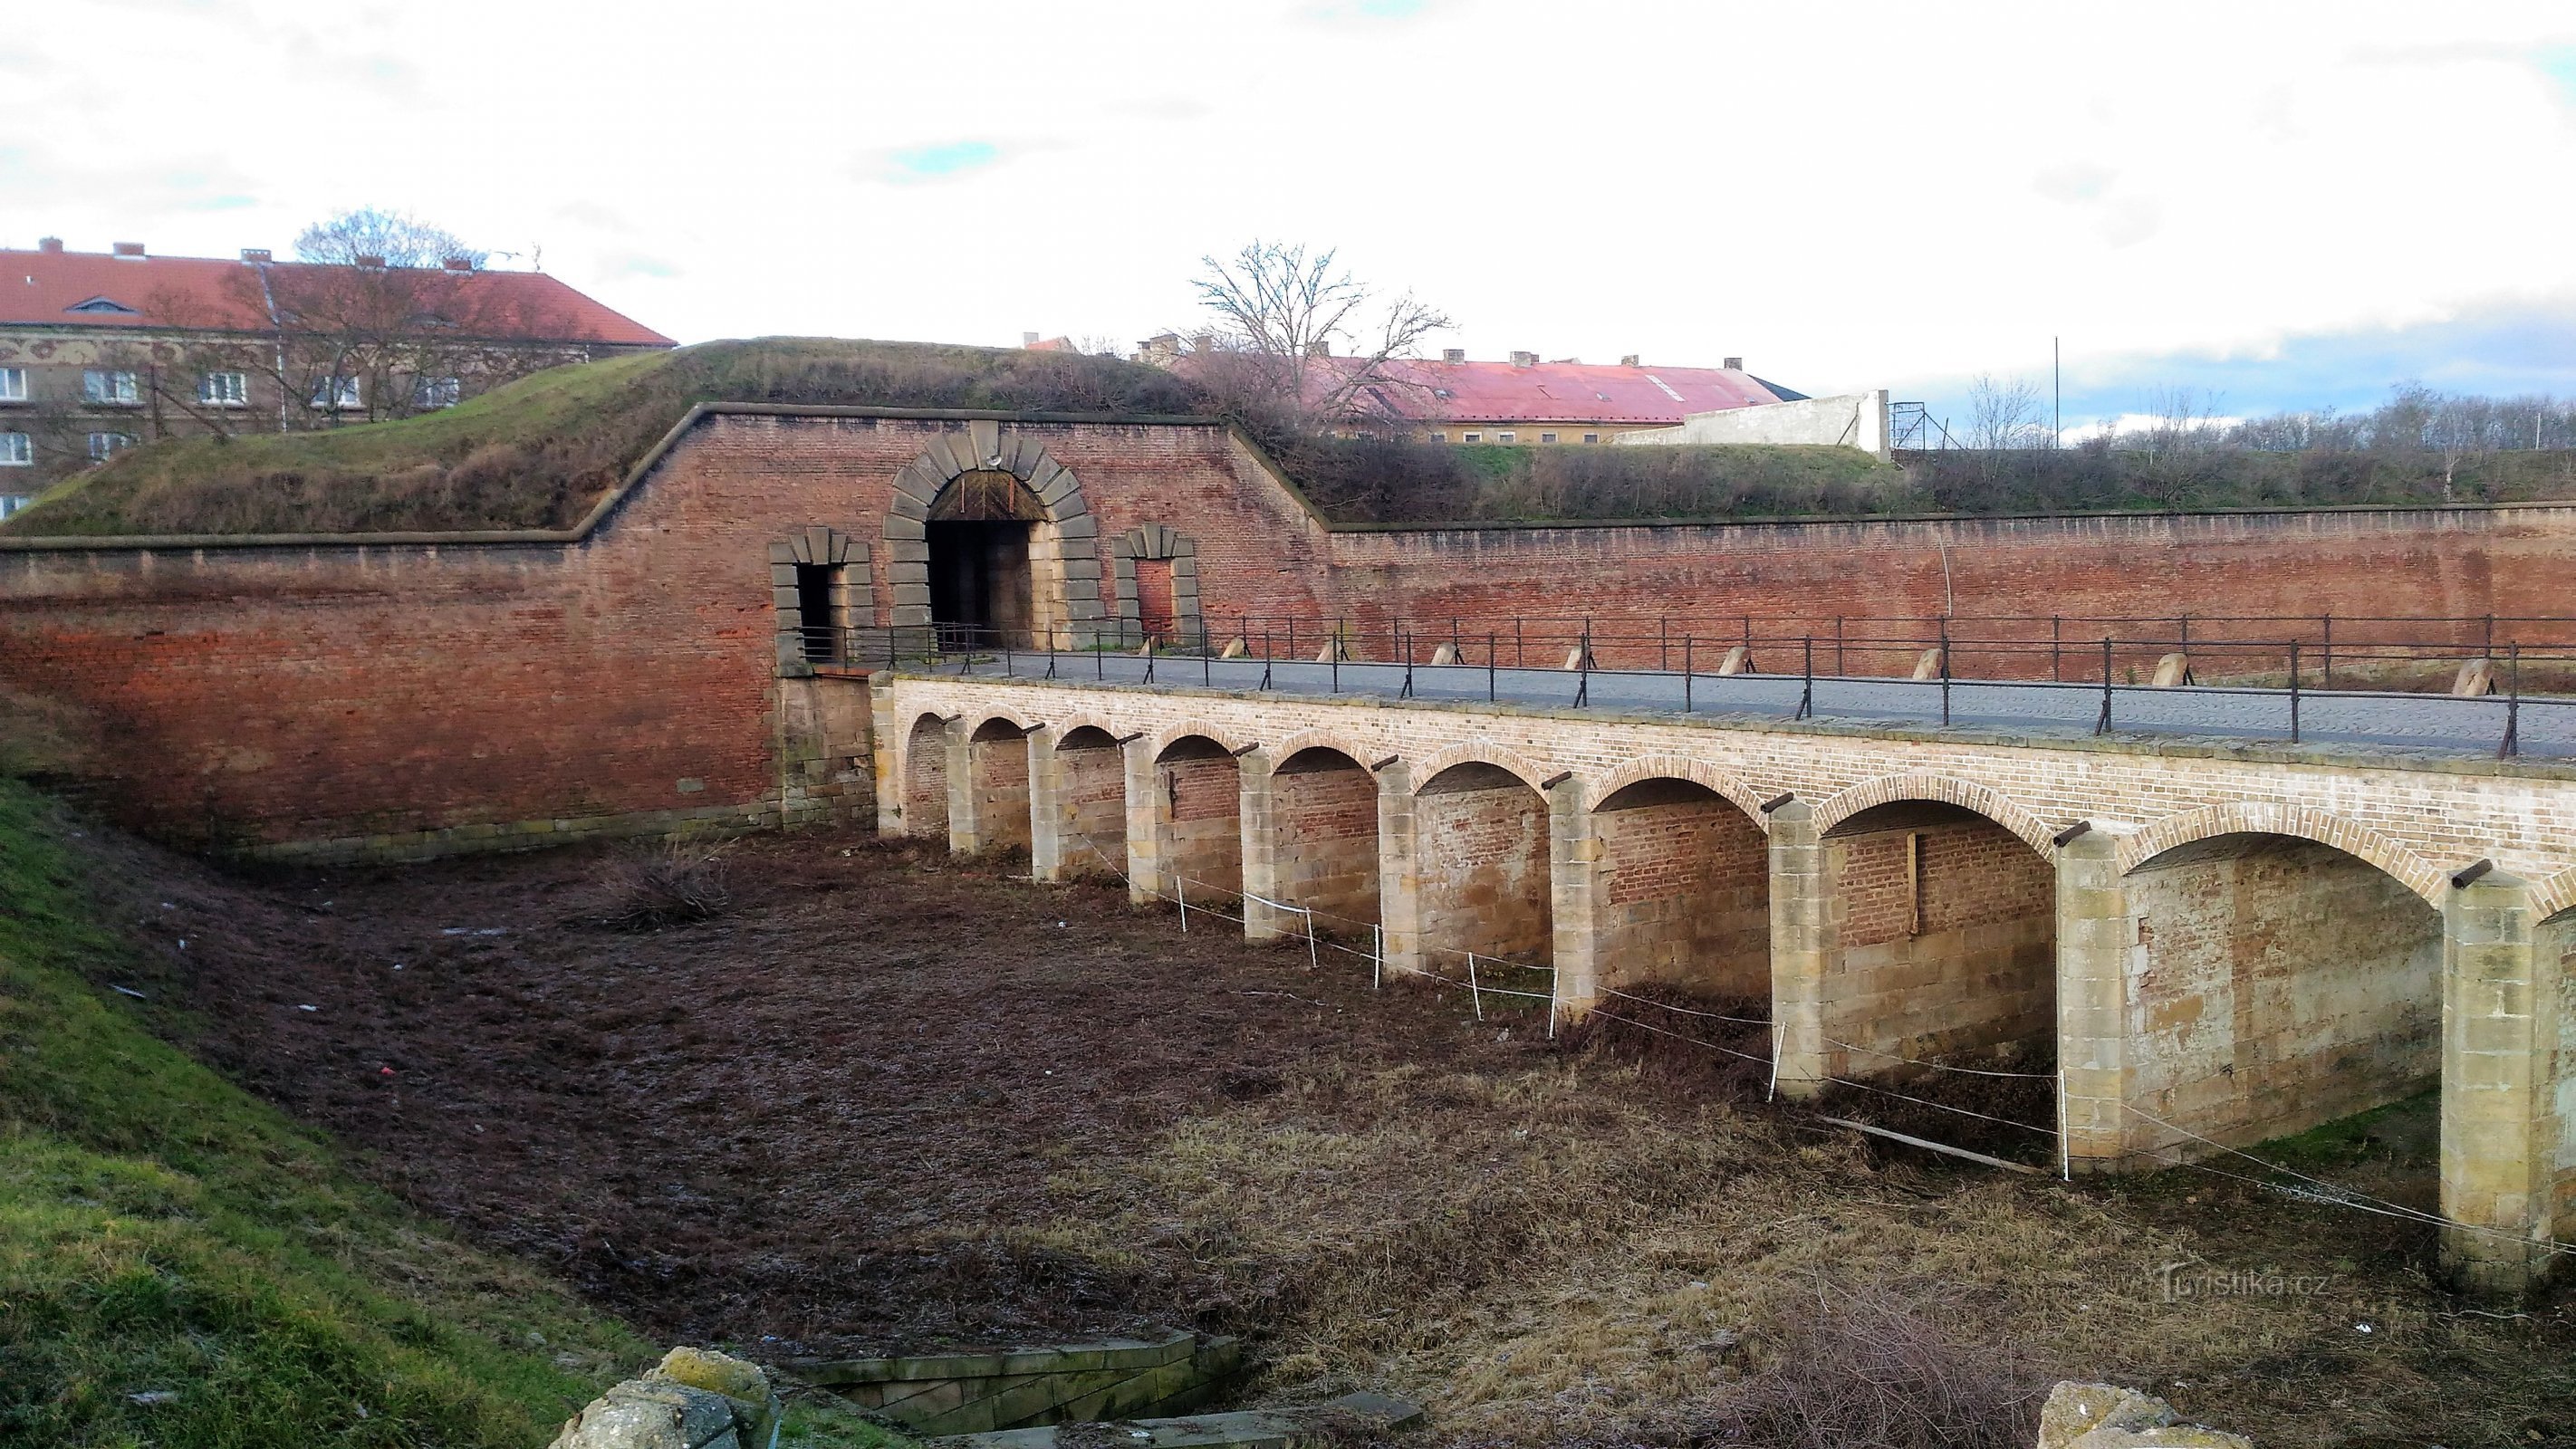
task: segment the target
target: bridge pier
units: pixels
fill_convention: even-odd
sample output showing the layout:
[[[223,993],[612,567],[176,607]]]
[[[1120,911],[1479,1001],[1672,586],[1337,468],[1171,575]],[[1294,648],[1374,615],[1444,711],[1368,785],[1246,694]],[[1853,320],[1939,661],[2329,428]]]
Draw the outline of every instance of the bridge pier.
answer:
[[[1388,975],[1423,974],[1427,971],[1421,927],[1421,888],[1417,816],[1409,766],[1399,759],[1377,771],[1380,858],[1379,902],[1384,969]]]
[[[2539,948],[2530,883],[2498,871],[2450,889],[2443,908],[2443,1042],[2441,1108],[2441,1215],[2453,1225],[2444,1231],[2443,1261],[2466,1289],[2518,1295],[2540,1281],[2552,1262],[2554,1160],[2561,1145],[2555,1108],[2562,954]]]
[[[1238,810],[1241,835],[1241,865],[1245,938],[1254,942],[1271,941],[1291,933],[1292,925],[1302,934],[1302,923],[1295,913],[1271,904],[1289,899],[1283,889],[1277,823],[1274,817],[1274,774],[1276,763],[1267,749],[1256,747],[1238,758]]]
[[[1833,949],[1835,905],[1824,845],[1810,804],[1792,799],[1770,811],[1769,832],[1772,1010],[1775,1047],[1774,1080],[1779,1092],[1792,1097],[1813,1097],[1838,1070],[1839,1061],[1826,1044],[1824,992]]]
[[[2124,1165],[2128,1154],[2127,1104],[2132,1097],[2130,971],[2138,943],[2138,921],[2129,912],[2123,876],[2116,861],[2117,837],[2092,829],[2058,847],[2056,895],[2057,1051],[2063,1162],[2070,1173],[2111,1171]]]
[[[1067,878],[1070,826],[1066,798],[1065,765],[1058,750],[1059,732],[1054,726],[1041,724],[1026,733],[1028,790],[1031,822],[1030,850],[1032,879],[1055,883]]]
[[[1122,747],[1125,782],[1126,832],[1126,866],[1132,903],[1145,904],[1171,895],[1162,860],[1154,745],[1148,739],[1140,737],[1126,741]]]
[[[1548,807],[1554,1009],[1568,1020],[1579,1018],[1597,1003],[1601,978],[1603,845],[1594,815],[1588,807],[1582,782],[1569,776],[1547,790]]]

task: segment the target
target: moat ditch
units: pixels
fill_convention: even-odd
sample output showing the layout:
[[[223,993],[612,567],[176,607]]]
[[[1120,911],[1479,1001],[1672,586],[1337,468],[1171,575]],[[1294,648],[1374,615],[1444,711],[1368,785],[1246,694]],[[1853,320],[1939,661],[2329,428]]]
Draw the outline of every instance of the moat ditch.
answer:
[[[2128,1381],[2269,1444],[2532,1444],[2576,1421],[2576,1303],[2567,1292],[2500,1318],[2438,1290],[2423,1230],[2198,1171],[2073,1185],[1927,1156],[1766,1104],[1757,1066],[1669,1038],[1602,1027],[1549,1040],[1539,1018],[1476,1020],[1463,990],[1371,987],[1366,969],[1308,968],[1302,944],[1255,948],[1091,885],[1055,888],[852,836],[744,840],[726,854],[731,906],[712,920],[642,932],[600,925],[604,852],[571,851],[380,870],[225,874],[102,834],[95,866],[116,912],[166,969],[141,987],[185,999],[193,1050],[357,1152],[364,1172],[475,1238],[538,1263],[660,1340],[727,1344],[767,1362],[1185,1329],[1242,1336],[1256,1405],[1379,1388],[1425,1402],[1438,1437],[1456,1443],[1785,1442],[1781,1404],[1927,1405],[1915,1443],[2022,1443],[2039,1395],[2059,1376]],[[2306,1142],[2310,1168],[2367,1173],[2381,1193],[2422,1173],[2420,1133],[2363,1126]],[[1871,1120],[1933,1136],[1923,1111]],[[2033,1103],[1980,1099],[1996,1116],[2028,1115]]]

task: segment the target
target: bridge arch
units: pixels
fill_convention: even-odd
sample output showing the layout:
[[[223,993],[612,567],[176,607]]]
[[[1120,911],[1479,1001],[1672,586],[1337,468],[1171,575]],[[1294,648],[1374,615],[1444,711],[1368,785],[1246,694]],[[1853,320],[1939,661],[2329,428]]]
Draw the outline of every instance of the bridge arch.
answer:
[[[2203,807],[2163,818],[2120,840],[2114,862],[2124,875],[2171,850],[2222,835],[2265,835],[2293,837],[2329,847],[2376,867],[2438,910],[2442,907],[2446,872],[2418,854],[2344,818],[2301,806],[2258,802],[2235,802]]]
[[[1368,768],[1384,755],[1353,735],[1328,729],[1311,729],[1291,735],[1266,752],[1269,765],[1265,839],[1246,842],[1251,850],[1266,850],[1267,895],[1285,905],[1310,911],[1316,932],[1364,940],[1381,919],[1380,776]]]
[[[899,778],[901,789],[899,817],[906,837],[947,843],[949,821],[949,719],[933,711],[921,711],[903,735]]]
[[[1843,1045],[1826,1053],[1835,1073],[1912,1075],[1922,1061],[2045,1075],[2055,1063],[2057,1042],[2056,851],[2046,823],[1993,788],[1948,776],[1907,772],[1862,782],[1830,796],[1816,807],[1825,887],[1838,903],[1826,929],[1823,1037]]]
[[[1734,805],[1756,829],[1767,833],[1768,816],[1761,810],[1761,795],[1736,777],[1714,765],[1689,757],[1670,755],[1650,755],[1631,760],[1587,787],[1588,807],[1596,813],[1624,788],[1659,778],[1686,780],[1704,787]]]
[[[1147,738],[1150,756],[1158,761],[1179,742],[1193,736],[1205,738],[1229,753],[1240,746],[1240,742],[1231,737],[1233,732],[1210,721],[1193,717],[1167,726],[1150,734]]]
[[[1930,801],[1953,805],[1975,813],[2011,832],[2046,860],[2055,860],[2054,830],[2034,814],[1993,788],[1950,776],[1908,773],[1862,781],[1828,797],[1814,806],[1815,828],[1823,835],[1865,810],[1905,801]]]
[[[2409,850],[2325,812],[2261,803],[2236,803],[2181,812],[2119,842],[2114,857],[2139,965],[2131,969],[2132,1012],[2151,1027],[2130,1045],[2131,1090],[2140,1099],[2168,1103],[2156,1114],[2172,1124],[2135,1118],[2128,1127],[2133,1147],[2162,1155],[2199,1156],[2209,1140],[2237,1147],[2311,1129],[2338,1118],[2404,1100],[2439,1078],[2442,1066],[2443,874]]]
[[[966,771],[972,809],[962,823],[952,807],[951,847],[970,854],[1031,848],[1033,833],[1031,763],[1027,739],[1031,727],[1010,712],[988,711],[979,716],[965,735]]]
[[[1192,901],[1238,897],[1242,890],[1241,769],[1226,732],[1205,720],[1191,719],[1166,727],[1149,738],[1150,782],[1145,803],[1151,822],[1152,855],[1164,887]]]
[[[2538,883],[2533,890],[2533,914],[2536,920],[2548,922],[2576,908],[2576,866],[2571,866],[2553,873]],[[2576,1136],[2576,1121],[2570,1121],[2569,1128],[2572,1136]],[[2570,922],[2555,922],[2564,926]]]
[[[1543,784],[1554,772],[1518,753],[1481,743],[1470,743],[1446,747],[1417,762],[1410,760],[1412,792],[1419,797],[1439,777],[1461,765],[1485,765],[1507,772],[1544,798]]]
[[[1053,810],[1060,854],[1054,869],[1066,877],[1092,877],[1117,875],[1126,871],[1127,774],[1117,726],[1099,714],[1083,711],[1070,713],[1057,724],[1051,765],[1055,785],[1050,799],[1033,792],[1032,811]]]
[[[1674,989],[1738,1016],[1753,1016],[1770,997],[1770,889],[1767,820],[1742,782],[1706,762],[1675,756],[1651,756],[1627,763],[1600,781],[1586,818],[1580,822],[1599,842],[1591,888],[1598,984],[1614,991],[1656,985]]]

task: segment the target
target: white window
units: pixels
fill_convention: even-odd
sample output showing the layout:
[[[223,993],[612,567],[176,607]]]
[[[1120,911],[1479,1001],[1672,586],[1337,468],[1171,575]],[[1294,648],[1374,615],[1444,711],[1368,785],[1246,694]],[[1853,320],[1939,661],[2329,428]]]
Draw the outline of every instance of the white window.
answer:
[[[122,370],[86,369],[83,375],[83,397],[87,403],[101,405],[131,405],[139,402],[138,376],[135,372]]]
[[[316,408],[339,409],[355,409],[363,406],[359,379],[352,377],[325,378],[315,386],[311,404]]]
[[[136,441],[133,436],[119,432],[91,432],[87,438],[88,457],[93,461],[104,461],[116,453],[132,447]]]
[[[241,407],[247,404],[247,375],[238,371],[211,371],[201,374],[198,385],[198,399],[201,404],[222,407]]]
[[[1586,444],[1597,444],[1600,440],[1600,435],[1597,433],[1585,433],[1582,440]]]
[[[1502,431],[1497,434],[1498,441],[1505,444],[1516,443],[1516,433],[1512,431]]]
[[[1481,432],[1470,431],[1462,434],[1462,441],[1466,443],[1480,443],[1484,439]]]
[[[1447,442],[1447,434],[1443,431],[1434,431],[1426,433],[1426,440],[1432,442]]]
[[[27,374],[25,368],[9,367],[0,369],[0,402],[23,402],[28,400]]]
[[[461,379],[454,377],[423,377],[415,379],[413,405],[416,410],[432,410],[456,406],[461,399]]]
[[[32,466],[33,460],[31,438],[26,432],[0,432],[0,466]]]
[[[1540,441],[1545,444],[1553,444],[1558,442],[1558,434],[1551,432],[1542,432]]]
[[[0,520],[4,520],[27,507],[34,501],[32,496],[0,494]]]

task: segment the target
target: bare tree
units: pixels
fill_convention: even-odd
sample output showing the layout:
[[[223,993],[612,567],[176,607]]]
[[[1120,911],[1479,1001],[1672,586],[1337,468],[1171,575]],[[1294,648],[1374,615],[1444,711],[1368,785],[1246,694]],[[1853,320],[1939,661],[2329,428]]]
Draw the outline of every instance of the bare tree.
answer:
[[[1197,351],[1192,372],[1227,404],[1257,408],[1274,420],[1305,428],[1335,428],[1392,422],[1403,416],[1403,396],[1419,384],[1402,377],[1390,363],[1414,355],[1426,337],[1454,326],[1450,318],[1407,293],[1373,308],[1374,291],[1338,265],[1333,248],[1311,253],[1305,244],[1254,240],[1229,259],[1203,257],[1203,273],[1192,285],[1219,323]]]
[[[1970,447],[1995,452],[2037,448],[2049,442],[2049,431],[2042,421],[2041,395],[2035,384],[2025,379],[2000,380],[1990,374],[1977,377],[1970,386]]]

